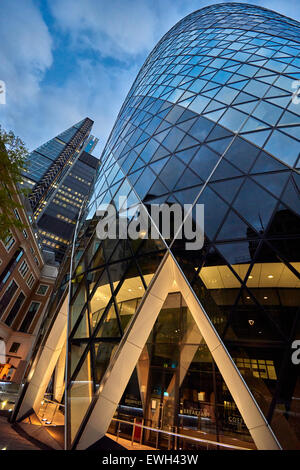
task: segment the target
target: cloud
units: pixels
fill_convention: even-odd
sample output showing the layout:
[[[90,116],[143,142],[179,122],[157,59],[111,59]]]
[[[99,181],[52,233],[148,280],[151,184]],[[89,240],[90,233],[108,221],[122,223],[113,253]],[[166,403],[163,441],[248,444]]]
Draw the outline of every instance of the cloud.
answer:
[[[49,6],[59,28],[64,32],[69,33],[73,42],[75,47],[82,49],[87,47],[97,51],[103,58],[108,56],[116,58],[124,59],[124,53],[126,56],[138,54],[148,49],[155,40],[158,20],[151,7],[151,2],[144,0],[135,1],[125,0],[114,0],[109,2],[105,0],[84,0],[51,0]]]
[[[2,0],[2,10],[0,20],[0,80],[6,81],[7,95],[7,105],[0,105],[0,119],[5,128],[11,129],[24,140],[31,150],[88,115],[95,121],[93,132],[101,140],[96,154],[102,149],[113,126],[120,108],[142,64],[158,41],[175,23],[188,14],[209,4],[217,3],[204,0],[113,0],[50,0],[43,2],[36,0]],[[297,0],[292,0],[288,3],[281,0],[254,1],[247,1],[268,8],[299,20]]]
[[[120,105],[124,100],[130,88],[133,78],[138,71],[136,66],[126,70],[121,70],[117,67],[110,67],[109,69],[100,63],[95,64],[88,60],[77,60],[76,69],[76,74],[74,74],[60,87],[52,85],[45,87],[40,95],[39,101],[36,105],[32,119],[32,127],[36,119],[36,115],[40,116],[40,124],[39,129],[43,129],[42,133],[44,141],[54,136],[71,126],[85,117],[89,117],[95,121],[92,131],[92,133],[100,139],[96,154],[99,156],[100,149],[103,148],[110,131],[119,111]]]
[[[0,54],[0,79],[4,80],[6,84],[6,94],[7,104],[0,109],[2,120],[7,126],[12,127],[16,118],[20,118],[26,121],[26,115],[23,111],[38,97],[40,90],[40,82],[45,72],[52,64],[53,59],[52,54],[52,40],[47,27],[39,11],[31,0],[25,2],[21,2],[17,0],[10,0],[2,4],[2,12],[0,18],[0,41],[1,45]]]

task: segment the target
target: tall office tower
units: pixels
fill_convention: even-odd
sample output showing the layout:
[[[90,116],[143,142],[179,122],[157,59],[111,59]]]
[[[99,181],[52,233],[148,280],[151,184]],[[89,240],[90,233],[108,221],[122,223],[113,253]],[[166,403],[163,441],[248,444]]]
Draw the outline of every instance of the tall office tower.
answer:
[[[67,375],[66,448],[83,449],[92,446],[108,431],[131,437],[133,417],[147,425],[140,439],[148,446],[200,449],[208,439],[213,449],[219,443],[257,449],[299,448],[300,433],[299,419],[300,383],[295,340],[299,339],[300,262],[299,161],[300,104],[294,94],[300,75],[300,23],[275,12],[252,5],[223,2],[194,12],[175,25],[160,41],[146,60],[121,109],[102,156],[102,166],[89,207],[90,229],[77,240],[70,305]],[[126,194],[129,206],[139,203],[150,209],[152,203],[204,204],[204,246],[194,250],[176,233],[157,239],[141,230],[139,239],[98,239],[96,210],[102,202],[116,202]],[[21,417],[32,407],[38,413],[46,385],[38,382],[42,370],[45,383],[50,378],[66,337],[55,338],[55,332],[63,328],[69,291],[61,281],[58,296],[50,313],[53,325],[40,350],[46,351],[48,344],[55,352],[51,359],[42,353],[15,415]],[[117,216],[124,222],[125,211],[120,208]],[[132,211],[126,217],[136,223]]]
[[[31,187],[31,192],[28,197],[33,211],[33,216],[37,224],[41,238],[42,248],[55,253],[55,259],[60,262],[70,242],[81,206],[86,204],[94,182],[99,163],[98,159],[89,154],[97,145],[98,139],[89,134],[93,123],[90,119],[86,118],[60,134],[29,154],[27,171],[24,175],[24,183],[27,187]]]

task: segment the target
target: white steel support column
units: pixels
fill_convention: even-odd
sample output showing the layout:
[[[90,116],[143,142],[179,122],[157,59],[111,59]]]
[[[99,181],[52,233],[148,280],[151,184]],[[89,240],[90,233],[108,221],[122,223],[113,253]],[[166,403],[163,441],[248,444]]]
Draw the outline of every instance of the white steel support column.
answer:
[[[281,448],[278,442],[261,411],[210,320],[190,287],[172,255],[168,254],[162,266],[153,279],[105,374],[99,388],[98,397],[80,437],[76,449],[86,449],[105,435],[112,418],[141,353],[169,291],[174,291],[174,283],[177,290],[181,292],[202,336],[210,351],[258,449],[271,450],[277,450]]]
[[[37,413],[40,407],[47,387],[66,340],[67,315],[68,301],[68,296],[67,296],[54,322],[40,356],[37,361],[36,365],[32,369],[28,377],[28,381],[29,383],[16,418],[18,420],[32,409]]]

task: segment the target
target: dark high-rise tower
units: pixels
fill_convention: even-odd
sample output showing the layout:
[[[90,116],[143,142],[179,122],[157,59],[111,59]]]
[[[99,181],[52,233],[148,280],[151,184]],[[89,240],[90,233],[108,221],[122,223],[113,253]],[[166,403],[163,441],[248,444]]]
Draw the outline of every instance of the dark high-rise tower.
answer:
[[[81,207],[87,204],[93,185],[99,163],[98,159],[89,154],[97,145],[98,139],[89,134],[94,122],[86,118],[31,152],[28,157],[28,165],[24,177],[24,185],[32,189],[28,197],[32,208],[33,215],[38,227],[43,249],[54,252],[56,260],[60,262],[71,239],[79,212]]]

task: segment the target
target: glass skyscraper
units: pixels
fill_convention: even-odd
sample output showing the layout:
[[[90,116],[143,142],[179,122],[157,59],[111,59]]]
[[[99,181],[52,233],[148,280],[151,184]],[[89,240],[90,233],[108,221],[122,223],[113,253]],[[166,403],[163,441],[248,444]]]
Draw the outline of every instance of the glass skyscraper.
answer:
[[[33,151],[28,155],[26,171],[23,172],[24,180],[23,184],[31,190],[28,197],[33,213],[33,217],[37,224],[43,249],[55,253],[56,261],[61,262],[67,247],[70,243],[80,209],[88,203],[88,198],[91,193],[99,164],[99,160],[90,154],[98,143],[98,139],[89,134],[94,121],[86,118],[58,135]]]
[[[94,445],[108,431],[115,434],[117,420],[143,419],[146,426],[196,438],[260,449],[299,449],[300,382],[299,366],[292,361],[293,343],[300,335],[299,312],[300,261],[299,148],[300,105],[295,93],[300,75],[300,24],[275,12],[251,5],[226,3],[206,7],[189,15],[174,26],[160,41],[144,63],[121,109],[102,156],[102,163],[86,221],[77,239],[71,288],[68,346],[67,407],[66,411],[67,447],[81,449]],[[98,220],[95,213],[101,203],[117,203],[118,197],[127,195],[130,207],[142,202],[147,209],[152,204],[204,204],[204,247],[197,251],[185,249],[185,241],[172,236],[155,240],[143,235],[137,240],[99,240],[95,230]],[[62,283],[51,313],[52,323],[63,321],[59,310],[68,291]],[[180,446],[174,437],[162,433],[155,444],[162,448]],[[18,417],[25,413],[31,390],[30,380]],[[143,433],[143,442],[154,447],[155,435],[149,430]],[[186,448],[197,448],[200,443],[188,440],[180,444]],[[131,218],[120,210],[117,216]],[[54,365],[46,370],[50,378]]]

